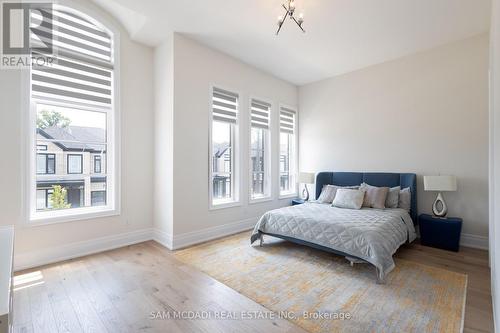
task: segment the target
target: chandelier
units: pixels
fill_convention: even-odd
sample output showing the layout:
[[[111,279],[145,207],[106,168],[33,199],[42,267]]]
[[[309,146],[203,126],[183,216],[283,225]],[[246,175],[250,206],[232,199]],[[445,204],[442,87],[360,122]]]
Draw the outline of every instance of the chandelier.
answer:
[[[305,33],[305,31],[302,26],[302,25],[304,21],[303,17],[303,13],[300,13],[298,17],[296,19],[295,12],[296,9],[295,4],[295,0],[288,0],[288,4],[282,4],[282,6],[285,10],[286,11],[284,16],[280,16],[279,15],[277,25],[278,23],[278,30],[276,31],[276,35],[278,35],[281,29],[286,18],[288,17],[295,22],[300,29]]]

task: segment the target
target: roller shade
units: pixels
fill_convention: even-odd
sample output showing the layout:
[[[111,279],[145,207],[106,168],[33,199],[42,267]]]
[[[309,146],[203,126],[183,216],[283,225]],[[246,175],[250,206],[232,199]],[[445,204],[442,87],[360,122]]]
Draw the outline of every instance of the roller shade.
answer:
[[[238,95],[234,93],[224,90],[217,88],[213,88],[212,105],[212,110],[213,120],[232,123],[236,123],[238,114]]]
[[[291,133],[289,134],[294,134],[295,128],[296,113],[295,111],[285,107],[281,107],[280,110],[280,132]]]
[[[39,99],[61,101],[68,103],[109,108],[112,103],[113,61],[112,52],[112,38],[104,28],[88,19],[55,6],[50,12],[31,11],[30,17],[32,28],[30,38],[33,57],[44,56],[53,58],[53,64],[36,62],[32,67],[31,73],[32,87],[32,96]],[[47,55],[37,51],[37,45],[52,45],[54,55]],[[43,13],[44,21],[40,24]],[[52,30],[49,29],[52,23]]]
[[[256,100],[251,100],[251,126],[260,128],[269,129],[269,125],[271,105],[268,103]]]

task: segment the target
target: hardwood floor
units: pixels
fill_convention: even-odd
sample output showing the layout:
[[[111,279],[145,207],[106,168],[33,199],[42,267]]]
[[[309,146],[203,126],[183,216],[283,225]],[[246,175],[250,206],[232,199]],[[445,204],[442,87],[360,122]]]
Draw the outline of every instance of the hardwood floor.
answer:
[[[123,248],[16,273],[14,300],[14,332],[207,332],[304,332],[301,328],[284,319],[232,320],[219,320],[151,319],[152,314],[156,316],[175,311],[204,311],[236,313],[255,311],[270,312],[265,308],[201,272],[176,260],[169,250],[152,241]],[[464,332],[493,332],[490,292],[490,281],[487,251],[463,248],[458,254],[417,245],[410,245],[398,250],[397,257],[468,274],[468,291],[466,304]],[[193,313],[184,312],[189,316]]]

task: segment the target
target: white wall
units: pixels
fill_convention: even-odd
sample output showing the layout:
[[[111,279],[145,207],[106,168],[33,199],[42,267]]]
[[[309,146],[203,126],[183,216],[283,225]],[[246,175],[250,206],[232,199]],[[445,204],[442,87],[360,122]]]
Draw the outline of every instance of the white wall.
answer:
[[[492,294],[494,319],[496,332],[500,332],[500,295],[499,291],[500,281],[500,243],[495,240],[500,239],[500,205],[497,204],[500,197],[500,107],[500,12],[500,0],[493,0],[492,13],[492,19],[490,37],[490,141],[490,227],[489,231],[490,239],[490,257]]]
[[[58,252],[70,251],[72,243],[84,248],[87,241],[101,240],[105,237],[110,237],[116,242],[120,235],[136,232],[151,228],[153,219],[153,132],[153,49],[131,41],[124,29],[120,26],[121,90],[121,106],[120,110],[122,139],[121,146],[121,215],[117,216],[41,226],[28,226],[22,219],[23,214],[21,206],[23,185],[22,162],[22,137],[27,134],[22,133],[22,114],[28,111],[21,108],[24,89],[29,87],[21,87],[21,70],[0,70],[0,141],[10,143],[3,146],[3,156],[0,163],[0,183],[2,187],[0,194],[1,211],[0,218],[0,225],[14,224],[16,228],[16,256],[26,261],[37,256],[38,258],[56,256]],[[110,22],[115,22],[110,17],[86,1],[85,5],[92,11],[98,12]]]
[[[173,39],[173,35],[168,38],[159,46],[155,48],[154,55],[154,82],[155,102],[154,125],[154,215],[155,239],[168,247],[172,248],[173,220],[173,135],[174,131],[173,124],[173,90],[174,86]]]
[[[195,42],[179,34],[174,34],[174,123],[173,208],[173,225],[174,243],[185,245],[202,234],[206,230],[220,227],[225,230],[223,226],[236,223],[248,227],[256,222],[259,216],[266,211],[280,206],[289,205],[290,200],[277,200],[278,188],[277,178],[278,168],[278,144],[277,139],[278,103],[285,103],[293,106],[297,105],[297,87],[254,68],[226,55]],[[241,206],[237,207],[210,211],[208,202],[209,184],[208,178],[209,170],[208,140],[210,105],[210,88],[212,84],[237,92],[240,97],[240,136],[241,158],[240,163],[241,187],[240,194]],[[248,204],[248,147],[249,143],[248,116],[249,96],[264,98],[273,102],[272,117],[273,124],[272,147],[273,156],[272,171],[275,176],[272,191],[274,200],[257,204]]]
[[[487,245],[488,221],[488,35],[482,35],[410,56],[300,87],[299,92],[300,107],[299,128],[300,169],[306,171],[360,171],[413,172],[418,174],[418,205],[420,213],[429,212],[436,193],[424,192],[421,175],[452,174],[458,177],[458,192],[444,194],[451,215],[464,218],[463,233],[480,236],[479,241]]]

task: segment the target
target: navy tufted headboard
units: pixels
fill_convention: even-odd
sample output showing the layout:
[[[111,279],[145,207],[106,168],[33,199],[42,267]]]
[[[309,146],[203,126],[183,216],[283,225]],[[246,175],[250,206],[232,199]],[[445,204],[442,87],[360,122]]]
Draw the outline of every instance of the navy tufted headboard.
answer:
[[[416,174],[410,173],[373,173],[351,172],[321,172],[316,175],[316,198],[318,198],[324,185],[352,186],[359,185],[364,182],[373,186],[383,186],[390,187],[401,186],[402,189],[409,187],[411,192],[411,209],[409,213],[415,224],[417,223],[417,197]]]

